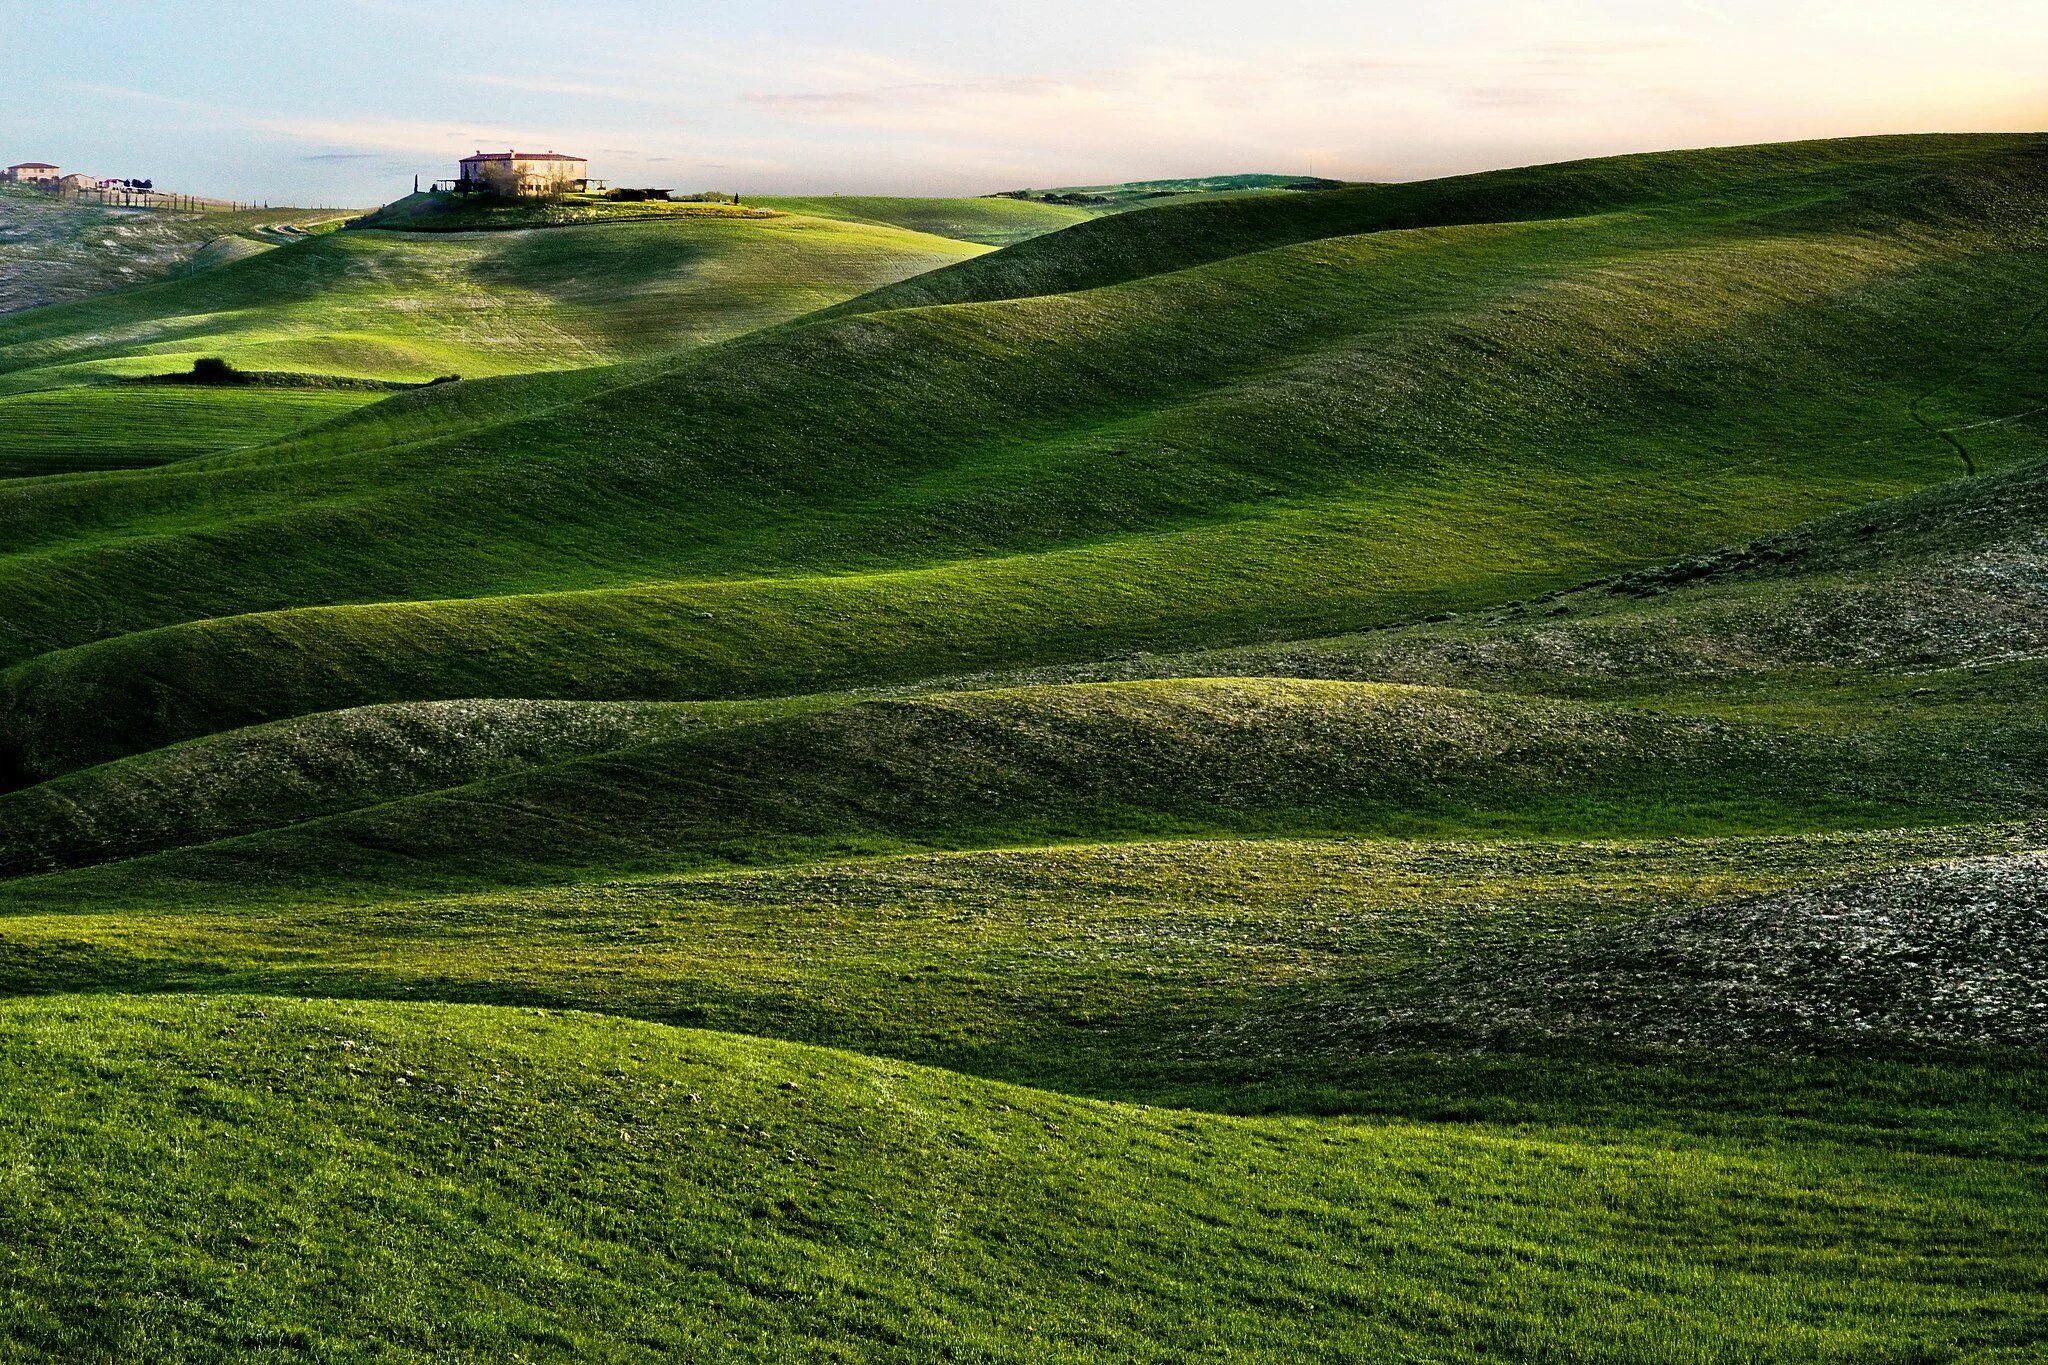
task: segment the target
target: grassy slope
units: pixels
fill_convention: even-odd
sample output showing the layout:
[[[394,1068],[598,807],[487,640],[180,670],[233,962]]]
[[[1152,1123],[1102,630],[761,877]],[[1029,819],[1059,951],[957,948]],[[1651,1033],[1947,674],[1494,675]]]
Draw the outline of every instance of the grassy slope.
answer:
[[[1163,645],[1302,633],[1496,601],[1697,548],[1951,475],[1961,464],[1930,422],[2004,421],[1987,461],[2034,452],[2040,423],[2023,419],[2048,352],[2025,303],[2036,276],[2041,160],[2030,141],[1909,143],[1906,170],[1802,150],[1787,184],[1784,152],[1625,164],[1627,191],[1668,201],[1649,213],[1331,238],[1076,294],[972,308],[901,310],[740,338],[579,406],[407,450],[298,459],[289,448],[161,480],[20,494],[0,581],[22,585],[7,655],[26,660],[5,680],[32,768],[118,753],[90,727],[163,740],[300,711],[384,700],[471,695],[698,696],[800,689]],[[461,600],[245,615],[299,604],[396,598]],[[1450,181],[1446,213],[1471,212],[1472,189]],[[212,686],[224,674],[248,680],[242,696]],[[59,726],[72,758],[34,733]],[[169,629],[47,652],[161,624]]]
[[[768,216],[749,207],[710,202],[620,201],[578,197],[555,200],[511,201],[467,198],[449,193],[419,193],[408,195],[358,219],[352,226],[384,230],[431,232],[507,230],[606,223],[707,218],[745,219]]]
[[[442,1008],[80,1000],[0,1009],[7,1092],[0,1143],[17,1175],[0,1206],[10,1287],[0,1324],[15,1353],[167,1359],[347,1357],[366,1339],[387,1359],[931,1358],[1172,1360],[1227,1351],[1247,1359],[1646,1359],[1894,1360],[2019,1340],[2040,1317],[2027,1245],[2042,1231],[2021,1170],[2009,1161],[1886,1152],[1829,1128],[1771,1146],[1615,1131],[1588,1166],[1581,1132],[1197,1117],[1092,1104],[819,1051],[601,1020]],[[105,1161],[117,1171],[81,1206],[72,1179]]]
[[[262,250],[261,230],[278,224],[320,221],[322,215],[299,209],[230,211],[223,208],[173,212],[112,209],[65,200],[36,191],[0,186],[0,315],[49,303],[78,299],[174,274],[201,261]]]
[[[1950,484],[1695,565],[1621,583],[1673,581],[1652,607],[1603,589],[1498,624],[1457,623],[1239,654],[1127,661],[1169,676],[1155,682],[943,693],[886,704],[821,698],[796,714],[719,716],[725,727],[639,742],[634,727],[701,723],[658,708],[603,714],[590,736],[546,725],[550,711],[474,703],[447,711],[437,745],[470,767],[405,758],[381,727],[442,726],[437,708],[295,721],[113,764],[0,798],[12,868],[96,862],[114,852],[188,845],[184,852],[11,884],[1,901],[20,979],[385,992],[431,989],[711,1021],[1074,1084],[1072,1035],[1044,1029],[1062,1010],[1087,1009],[1095,1083],[1168,1023],[1183,1060],[1242,1031],[1216,1011],[1303,1015],[1315,979],[1838,872],[2034,846],[2038,826],[1846,839],[1810,834],[1617,850],[1446,845],[1156,844],[730,876],[729,864],[869,856],[909,847],[1025,846],[1108,837],[1525,831],[1557,836],[1766,831],[2038,813],[2048,754],[2037,652],[2038,507],[2048,465]],[[1170,676],[1262,668],[1394,676],[1484,660],[1473,678],[1497,694],[1224,676]],[[1896,626],[1945,566],[1983,566],[1973,593],[1948,592],[1942,650]],[[1597,691],[1603,670],[1630,706],[1540,701],[1523,694],[1561,676],[1557,652]],[[793,906],[813,948],[802,997],[814,1005],[774,1000]],[[1786,620],[1809,621],[1802,604],[1824,593],[1837,600],[1823,632],[1793,635],[1801,651],[1770,651]],[[1688,661],[1713,639],[1742,643],[1735,673],[1700,674]],[[1629,614],[1635,647],[1555,644]],[[899,974],[914,941],[934,962],[983,964],[942,980]],[[273,826],[320,815],[322,801],[362,809],[207,846],[274,811]],[[1729,623],[1725,598],[1762,587],[1779,605]],[[168,827],[161,792],[182,790],[182,825]],[[636,956],[629,970],[589,944],[622,943]],[[733,973],[763,974],[763,991],[735,990]]]
[[[1228,679],[946,695],[914,701],[869,703],[734,726],[358,811],[114,872],[113,879],[166,885],[174,877],[312,877],[315,883],[459,884],[596,869],[778,860],[900,848],[1208,831],[1522,829],[1572,833],[1793,825],[1983,809],[1979,771],[1963,763],[1903,790],[1859,750],[1763,725],[1740,726],[1573,705],[1378,685]],[[33,856],[87,774],[55,787],[4,797]],[[149,808],[153,783],[135,771],[102,799],[115,823],[129,804]],[[62,885],[37,885],[28,895],[57,896]]]
[[[955,678],[951,685],[1006,686],[1214,676],[1258,676],[1372,680],[1621,701],[1716,705],[1820,694],[1848,705],[1889,705],[1908,690],[1956,702],[1976,691],[2026,704],[2037,663],[2047,648],[2048,565],[2040,527],[2048,520],[2048,465],[2035,460],[1857,508],[1751,542],[1469,614],[1375,631],[1233,649],[1119,658],[1077,666]],[[1973,442],[2000,436],[1996,427],[1963,432]]]
[[[1667,590],[1635,629],[1658,649],[1577,651],[1626,672],[1625,709],[1516,696],[1556,675],[1553,656],[1519,652],[1529,634],[1599,630],[1600,610],[1560,597],[1567,614],[1492,626],[1432,626],[1258,654],[1129,662],[1169,674],[1252,666],[1391,674],[1442,667],[1445,631],[1464,631],[1500,694],[1245,678],[964,692],[766,717],[580,759],[565,736],[540,768],[395,801],[447,768],[398,766],[355,786],[381,805],[205,847],[232,827],[196,823],[165,837],[158,791],[218,789],[271,807],[306,787],[342,800],[328,732],[354,731],[356,717],[296,722],[114,764],[0,799],[14,865],[96,861],[147,833],[186,852],[13,883],[0,896],[17,980],[457,997],[605,1009],[871,1048],[1041,1083],[1129,1090],[1139,1074],[1181,1096],[1203,1067],[1274,1067],[1274,1036],[1319,1085],[1338,1084],[1330,1026],[1347,1018],[1369,1034],[1375,977],[1493,942],[1659,913],[1846,872],[2039,845],[2039,825],[1845,837],[1812,833],[1616,846],[1302,843],[1301,832],[1587,836],[1821,829],[2040,812],[2048,777],[2040,668],[2003,660],[2032,646],[1999,623],[2029,621],[2034,561],[2020,559],[2048,467],[2035,466],[1919,494],[1780,538],[1748,556],[1791,609],[1818,591],[1841,599],[1828,640],[1864,640],[1816,678],[1805,654],[1769,658],[1770,629],[1722,617],[1731,582],[1693,581]],[[1940,562],[1996,565],[1974,595],[1948,597],[1946,652],[1889,626]],[[897,849],[1165,837],[1181,841],[876,862]],[[1753,649],[1720,693],[1681,662],[1721,629]],[[721,865],[851,858],[839,868],[734,875]],[[1260,1093],[1310,1086],[1283,1066]],[[378,751],[358,747],[344,761],[378,772]],[[1221,832],[1283,842],[1187,842]]]
[[[783,211],[831,219],[884,224],[933,235],[994,246],[1007,246],[1086,221],[1095,215],[1089,209],[997,198],[932,198],[830,195],[826,196],[773,197],[755,201],[761,205]]]
[[[1103,219],[1066,236],[874,292],[848,306],[848,311],[954,302],[978,302],[1092,288],[1250,252],[1336,236],[1431,226],[1582,217],[1603,213],[1657,211],[1688,202],[1728,223],[1754,211],[1797,211],[1864,186],[1890,191],[1976,158],[2039,148],[2038,138],[1944,136],[1836,140],[1610,158],[1409,183],[1359,186],[1321,193],[1218,198],[1173,207],[1170,216],[1123,223]]]
[[[474,376],[587,366],[694,345],[777,323],[911,273],[958,260],[969,250],[953,242],[879,227],[797,218],[719,220],[695,217],[675,222],[632,222],[555,230],[441,237],[353,232],[317,236],[160,283],[0,320],[0,393],[54,430],[111,426],[150,433],[117,454],[95,451],[90,436],[72,441],[71,463],[141,463],[272,440],[291,431],[281,397],[269,393],[194,391],[178,396],[189,412],[175,417],[157,411],[165,399],[97,386],[110,377],[181,371],[199,356],[219,355],[245,370],[412,381],[454,373]],[[0,450],[0,472],[41,472],[65,443],[40,430]],[[365,399],[322,395],[331,406]],[[83,404],[94,413],[73,417],[70,407]]]
[[[773,869],[611,873],[599,880],[541,886],[506,868],[497,884],[462,890],[336,879],[314,888],[274,858],[168,859],[10,884],[0,925],[0,989],[19,995],[81,990],[224,992],[574,1008],[860,1050],[1044,1088],[1236,1112],[1346,1113],[1380,1110],[1402,1067],[1448,1037],[1454,1050],[1614,1066],[1617,1075],[1708,1057],[1667,1027],[1697,1005],[1663,1009],[1664,1047],[1645,1058],[1595,1029],[1598,975],[1556,970],[1559,940],[1594,936],[1562,961],[1613,951],[1598,938],[1692,914],[1719,918],[1738,898],[1914,869],[1934,860],[2039,849],[2044,829],[2038,821],[1913,831],[1581,841],[1190,838],[855,858]],[[1544,981],[1571,978],[1581,1018],[1560,1021],[1528,1009]],[[1912,1057],[1929,1040],[1866,1033],[1828,1051]],[[1486,1112],[1504,1120],[1545,1111],[1539,1087],[1496,1091]],[[1690,1038],[1727,1049],[1726,1020],[1700,1022]],[[1656,1007],[1653,957],[1630,993]],[[1445,1071],[1443,1104],[1459,1103],[1465,1083]],[[2021,1035],[2026,1007],[1992,1020]]]
[[[617,697],[734,694],[903,677],[904,698],[817,696],[756,710],[461,703],[304,718],[109,763],[0,797],[0,846],[11,868],[77,867],[0,882],[0,992],[0,1040],[10,1087],[0,1110],[0,1337],[25,1356],[334,1357],[373,1337],[395,1358],[846,1357],[1697,1360],[2016,1360],[2040,1343],[2039,1055],[1955,1046],[1915,1024],[1809,1030],[1797,1055],[1685,1029],[1688,993],[1747,993],[1744,1019],[1853,1002],[1920,940],[1883,935],[2043,846],[2038,465],[2036,162],[2012,144],[1941,143],[1950,165],[1877,175],[1867,146],[1668,161],[1683,195],[1630,216],[1271,249],[1068,297],[873,315],[713,346],[688,362],[423,390],[261,453],[25,488],[3,521],[19,596],[8,716],[18,764],[38,772],[344,699],[517,690]],[[1861,933],[1881,956],[1774,979],[1756,924]],[[1955,440],[1988,474],[1661,569],[1655,558],[1927,482],[1957,467]],[[1203,645],[1414,614],[1479,607],[1458,620],[1183,656],[1104,659],[1139,643]],[[177,623],[216,608],[320,599],[523,589],[533,595]],[[1935,978],[1971,986],[2023,940],[1998,925],[1940,937]],[[1616,980],[1643,1037],[1581,1026]],[[930,675],[1065,657],[1088,664],[951,682]],[[2011,972],[1995,1038],[2039,991]],[[1505,558],[1536,526],[1544,560]]]
[[[174,371],[199,355],[223,355],[241,368],[415,380],[443,373],[490,374],[591,364],[764,326],[966,253],[944,242],[881,229],[792,218],[730,221],[694,218],[674,223],[633,223],[448,238],[357,232],[332,233],[186,278],[16,317],[0,324],[0,368],[16,387],[95,375]]]
[[[192,741],[0,797],[9,833],[0,863],[8,874],[119,857],[235,835],[481,779],[572,756],[610,750],[689,729],[705,709],[658,703],[560,703],[481,700],[372,707],[315,716]]]
[[[375,390],[268,388],[230,394],[198,388],[137,388],[99,385],[47,390],[0,397],[0,476],[27,476],[154,465],[228,449],[265,444],[385,397]]]

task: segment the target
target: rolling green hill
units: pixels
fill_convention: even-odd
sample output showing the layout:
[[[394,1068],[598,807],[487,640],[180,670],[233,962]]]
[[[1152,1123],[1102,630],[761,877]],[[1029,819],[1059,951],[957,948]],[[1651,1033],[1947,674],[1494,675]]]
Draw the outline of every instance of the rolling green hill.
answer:
[[[613,201],[594,194],[542,200],[503,200],[492,197],[477,198],[445,192],[415,192],[350,222],[351,228],[422,232],[466,232],[702,218],[723,219],[757,219],[772,216],[768,211],[720,202],[643,201]]]
[[[1166,200],[1184,201],[1292,191],[1316,191],[1340,188],[1345,182],[1310,177],[1257,173],[1146,180],[1093,185],[1006,191],[995,197],[1050,207],[1076,209],[1093,214],[1121,212],[1133,208],[1155,206]]]
[[[759,206],[819,217],[890,225],[930,234],[994,246],[1009,246],[1086,222],[1101,215],[1154,206],[1169,199],[1186,200],[1293,189],[1335,187],[1338,182],[1311,182],[1295,176],[1241,175],[1195,179],[1163,180],[1059,190],[1021,191],[971,198],[932,198],[842,195],[768,197],[752,201]]]
[[[36,190],[0,185],[0,314],[89,296],[154,280],[203,264],[261,251],[276,240],[268,235],[281,225],[318,226],[334,215],[297,209],[235,211],[223,206],[174,211],[111,208],[64,199]]]
[[[1839,163],[1810,148],[1568,171],[1558,196],[1621,180],[1630,196],[1692,194],[1651,211],[1345,234],[1082,291],[964,308],[897,308],[739,337],[530,415],[502,388],[507,421],[390,449],[287,445],[104,485],[0,489],[0,583],[19,605],[0,636],[16,761],[36,773],[229,726],[347,705],[480,695],[680,699],[800,691],[1145,648],[1320,633],[1518,597],[1717,544],[1967,471],[1944,427],[1974,426],[1968,459],[1984,466],[2040,450],[2031,408],[2048,355],[2031,303],[2047,165],[2036,142],[1966,140],[1851,147]],[[1003,257],[1107,227],[1141,237],[1143,217],[1121,217],[1010,248]],[[1452,184],[1447,217],[1471,217],[1470,188]],[[1167,219],[1216,211],[1200,204],[1145,211]]]
[[[658,222],[635,221],[532,231],[439,235],[350,231],[314,236],[159,283],[0,318],[0,403],[22,403],[23,434],[0,439],[0,475],[152,463],[269,442],[378,395],[353,390],[290,388],[291,376],[420,382],[452,374],[473,376],[585,367],[664,353],[777,323],[911,273],[960,259],[972,250],[952,241],[873,226],[797,217],[724,219],[699,215]],[[178,394],[181,414],[163,413],[161,390],[141,395],[109,381],[185,371],[200,357],[221,357],[242,370],[284,376],[285,388],[229,393],[193,390]]]
[[[881,224],[991,246],[1006,246],[1065,228],[1094,216],[1086,209],[1001,198],[930,198],[832,195],[828,196],[770,197],[754,201],[769,208],[830,219]]]
[[[1582,1136],[1541,1126],[1510,1135],[1399,1121],[1329,1124],[1174,1114],[1090,1103],[835,1053],[598,1019],[454,1008],[103,999],[9,1004],[0,1018],[8,1081],[0,1144],[37,1155],[38,1183],[8,1204],[13,1297],[42,1311],[3,1318],[15,1346],[48,1355],[331,1356],[366,1338],[395,1356],[811,1359],[822,1353],[905,1359],[966,1351],[994,1359],[1165,1359],[1229,1347],[1244,1359],[1299,1360],[1301,1352],[1392,1359],[1403,1349],[1474,1362],[1507,1352],[1634,1362],[1679,1336],[1706,1352],[1812,1360],[1881,1357],[1903,1333],[1934,1348],[1985,1340],[2035,1312],[2026,1243],[2040,1231],[2021,1171],[1931,1156],[1907,1187],[1875,1151],[1830,1129],[1767,1153],[1728,1139],[1697,1144],[1618,1130],[1590,1169],[1567,1158]],[[1842,1206],[1888,1229],[1880,1245],[1846,1262],[1825,1243]],[[1963,1210],[1984,1250],[1963,1278],[1945,1272]],[[119,1267],[117,1307],[86,1297],[85,1281]],[[89,1204],[60,1196],[102,1162]],[[137,1178],[172,1161],[183,1168],[173,1183]]]
[[[458,234],[342,232],[157,285],[0,321],[8,458],[66,474],[0,484],[0,1355],[38,1359],[382,1359],[2022,1361],[2048,1341],[2041,1291],[2048,738],[2048,138],[1879,138],[1625,158],[1408,185],[1174,201],[1036,234],[1035,204],[827,200],[781,217]],[[231,430],[193,387],[90,383],[205,354],[329,379],[469,378],[403,392],[254,386],[223,394],[347,400]],[[195,433],[156,467],[90,472],[62,435],[119,396]]]

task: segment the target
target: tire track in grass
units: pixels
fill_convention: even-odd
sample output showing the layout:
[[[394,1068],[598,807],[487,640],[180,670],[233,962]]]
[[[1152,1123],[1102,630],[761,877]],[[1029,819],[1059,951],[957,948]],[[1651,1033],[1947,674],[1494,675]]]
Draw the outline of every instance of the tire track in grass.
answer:
[[[2020,421],[2048,410],[2039,408],[2009,417],[1977,422],[1950,428],[1936,427],[1923,411],[1926,403],[1981,373],[2009,354],[2025,341],[2048,314],[2048,303],[2044,303],[2032,312],[2014,335],[1988,357],[1972,366],[1957,378],[1914,399],[1909,408],[1912,419],[1926,432],[1942,441],[1955,453],[1969,474],[1978,474],[1979,468],[1969,449],[1956,437],[1956,432],[1979,429]]]

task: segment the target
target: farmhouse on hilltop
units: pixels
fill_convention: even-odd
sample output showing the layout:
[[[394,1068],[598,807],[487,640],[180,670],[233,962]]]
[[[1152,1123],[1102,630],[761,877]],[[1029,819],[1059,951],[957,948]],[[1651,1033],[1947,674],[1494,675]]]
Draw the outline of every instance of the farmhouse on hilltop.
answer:
[[[487,153],[480,151],[461,160],[457,189],[467,193],[485,193],[508,197],[541,197],[584,190],[589,185],[587,159],[552,152],[536,153],[515,152]]]
[[[34,162],[25,162],[6,167],[0,174],[0,180],[9,183],[43,185],[54,184],[59,178],[59,167],[48,163]]]

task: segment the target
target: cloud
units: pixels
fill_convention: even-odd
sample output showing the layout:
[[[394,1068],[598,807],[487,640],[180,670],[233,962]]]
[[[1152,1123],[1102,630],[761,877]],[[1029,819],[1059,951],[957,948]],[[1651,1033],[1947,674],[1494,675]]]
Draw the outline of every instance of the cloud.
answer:
[[[200,104],[186,97],[167,95],[151,91],[99,83],[66,81],[59,83],[58,88],[103,99],[114,99],[163,107],[194,108]]]
[[[679,89],[662,90],[623,84],[571,81],[542,76],[465,73],[455,78],[463,84],[487,88],[509,90],[532,94],[560,96],[584,100],[592,99],[634,103],[681,103],[685,97]]]
[[[1526,112],[1556,110],[1572,103],[1569,92],[1556,89],[1546,89],[1528,85],[1474,86],[1461,92],[1460,101],[1467,106],[1484,110]]]
[[[251,130],[297,140],[388,153],[434,155],[490,144],[532,143],[543,138],[532,129],[507,124],[382,117],[330,117],[296,114],[247,114],[242,121]]]
[[[784,92],[754,92],[741,95],[742,102],[761,107],[827,114],[843,111],[928,109],[983,97],[1055,97],[1088,89],[1091,78],[1056,78],[1047,76],[1001,77],[961,80],[929,80],[851,89]]]
[[[351,0],[358,24],[446,75],[430,80],[364,73],[341,93],[190,83],[199,98],[114,85],[73,84],[99,117],[153,139],[174,120],[241,157],[328,164],[373,194],[384,177],[378,158],[438,165],[477,146],[523,144],[590,154],[609,176],[729,176],[761,187],[943,193],[1242,170],[1280,170],[1379,180],[1656,147],[1922,128],[1966,129],[2048,122],[2039,76],[2048,52],[2038,0],[1693,0],[1444,0],[1438,5],[1281,0],[1245,22],[1220,0],[1188,4],[1172,27],[1128,23],[1110,6],[1099,24],[1070,0],[1071,22],[1046,24],[1047,5],[997,5],[959,22],[873,13],[858,23],[824,13],[798,30],[737,7],[688,7],[624,0],[569,6],[493,6],[489,0]]]

